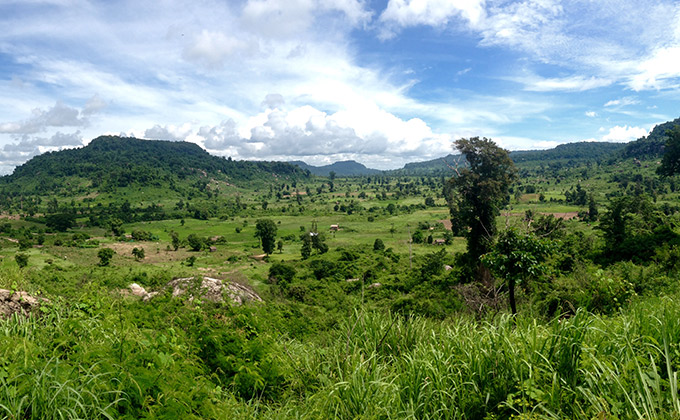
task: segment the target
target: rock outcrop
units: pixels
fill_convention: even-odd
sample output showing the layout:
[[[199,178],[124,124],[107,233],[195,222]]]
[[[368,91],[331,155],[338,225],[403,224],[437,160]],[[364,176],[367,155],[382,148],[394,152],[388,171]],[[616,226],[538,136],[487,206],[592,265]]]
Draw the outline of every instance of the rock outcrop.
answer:
[[[0,318],[8,318],[16,313],[23,315],[27,315],[38,308],[42,301],[46,301],[46,299],[34,297],[23,291],[12,291],[4,289],[0,289]]]
[[[256,302],[262,302],[261,297],[253,290],[249,287],[238,283],[225,281],[219,279],[208,277],[198,278],[194,277],[178,278],[169,282],[165,287],[171,289],[173,298],[185,295],[189,295],[189,299],[199,298],[215,302],[224,302],[226,299],[238,305],[251,301]],[[131,283],[123,292],[127,294],[139,297],[146,301],[150,300],[160,292],[148,292],[141,286],[135,283]]]

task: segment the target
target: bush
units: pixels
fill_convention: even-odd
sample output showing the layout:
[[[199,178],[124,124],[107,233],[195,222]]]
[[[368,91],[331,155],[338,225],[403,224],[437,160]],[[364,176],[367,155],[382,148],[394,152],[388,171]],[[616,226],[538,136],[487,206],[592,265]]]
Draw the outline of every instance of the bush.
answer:
[[[15,260],[17,264],[20,268],[25,268],[28,264],[29,256],[26,254],[22,253],[19,253],[15,254]]]
[[[157,237],[156,237],[149,232],[139,229],[135,230],[133,230],[131,235],[134,240],[139,241],[149,241],[157,239]]]
[[[74,233],[71,237],[71,240],[74,242],[83,242],[89,239],[90,239],[90,235],[86,234],[88,233],[80,232],[76,232],[78,233]]]
[[[63,232],[69,229],[74,225],[75,221],[75,215],[71,214],[63,213],[58,214],[53,214],[46,217],[46,226],[51,229],[58,231]]]
[[[295,284],[288,287],[287,292],[288,297],[295,300],[299,302],[304,302],[305,298],[309,291],[309,289],[306,285],[300,284]]]
[[[33,244],[31,240],[26,237],[23,237],[19,239],[19,250],[25,250],[31,248]]]
[[[385,248],[384,242],[379,238],[377,238],[374,242],[373,246],[373,250],[376,251],[383,251]]]
[[[99,265],[102,266],[107,266],[110,264],[110,260],[112,259],[115,254],[114,250],[110,248],[103,248],[97,253],[98,257],[100,260]]]
[[[290,283],[294,277],[296,273],[295,269],[287,264],[281,263],[275,263],[270,267],[268,279],[270,283],[275,283],[279,284],[284,283]]]
[[[539,306],[544,314],[551,317],[566,313],[573,314],[581,308],[593,313],[610,314],[619,310],[631,300],[636,294],[634,285],[618,273],[611,270],[607,270],[591,267],[581,266],[577,267],[569,277],[559,278],[550,287],[551,291],[544,297],[540,298]]]
[[[192,250],[195,251],[200,251],[206,246],[206,242],[204,238],[202,238],[197,235],[192,233],[193,234],[189,234],[187,238],[187,242]]]
[[[138,248],[134,247],[132,251],[132,255],[133,255],[136,261],[140,261],[144,259],[145,257],[145,250],[142,248]]]
[[[333,262],[321,259],[317,259],[319,260],[314,260],[310,263],[310,267],[314,275],[317,280],[321,280],[323,278],[330,277],[334,275],[337,269],[337,265]]]

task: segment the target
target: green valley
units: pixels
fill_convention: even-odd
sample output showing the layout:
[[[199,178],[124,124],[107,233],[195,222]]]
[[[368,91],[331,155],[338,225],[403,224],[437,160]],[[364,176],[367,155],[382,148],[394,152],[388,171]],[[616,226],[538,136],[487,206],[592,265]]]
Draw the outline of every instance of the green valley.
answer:
[[[678,139],[674,121],[659,126],[647,137],[631,143],[574,143],[540,151],[506,152],[490,143],[440,159],[410,164],[395,171],[369,171],[350,163],[316,170],[293,163],[242,161],[212,156],[193,143],[101,136],[82,148],[40,154],[0,180],[0,315],[0,418],[216,418],[394,419],[675,418],[680,416],[679,372],[680,368],[680,184],[676,174],[658,175],[666,148]],[[470,190],[483,185],[498,197],[475,197],[495,226],[470,227]],[[471,232],[489,232],[479,256],[467,253]],[[507,166],[505,185],[488,173],[502,163]],[[510,309],[509,297],[516,299],[516,316]]]

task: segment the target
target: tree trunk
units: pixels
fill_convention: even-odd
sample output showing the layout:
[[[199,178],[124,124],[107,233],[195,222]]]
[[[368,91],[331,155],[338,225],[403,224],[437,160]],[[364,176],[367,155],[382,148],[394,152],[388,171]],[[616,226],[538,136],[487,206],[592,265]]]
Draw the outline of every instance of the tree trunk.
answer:
[[[513,317],[516,315],[517,311],[516,312],[515,291],[515,281],[514,279],[510,279],[509,281],[508,279],[509,297],[509,301]]]
[[[493,278],[489,269],[485,265],[480,262],[478,266],[477,273],[477,281],[482,284],[486,287],[490,289],[494,286],[493,282]]]

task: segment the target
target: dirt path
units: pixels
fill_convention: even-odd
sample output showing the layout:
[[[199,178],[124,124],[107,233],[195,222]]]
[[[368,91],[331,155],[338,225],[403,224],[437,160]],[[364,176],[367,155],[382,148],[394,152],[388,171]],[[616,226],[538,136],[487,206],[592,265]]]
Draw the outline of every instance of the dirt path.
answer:
[[[538,212],[537,215],[553,215],[555,218],[567,220],[573,219],[578,217],[578,212],[556,212],[552,213],[548,212]],[[510,216],[514,216],[523,217],[525,213],[505,213],[504,215]]]
[[[578,212],[560,212],[552,213],[540,212],[536,214],[543,215],[553,215],[554,217],[559,219],[570,220],[578,217]],[[451,230],[452,226],[450,219],[444,219],[442,220],[438,220],[438,222],[443,224],[446,230]],[[504,213],[504,216],[512,216],[523,217],[525,213]]]

